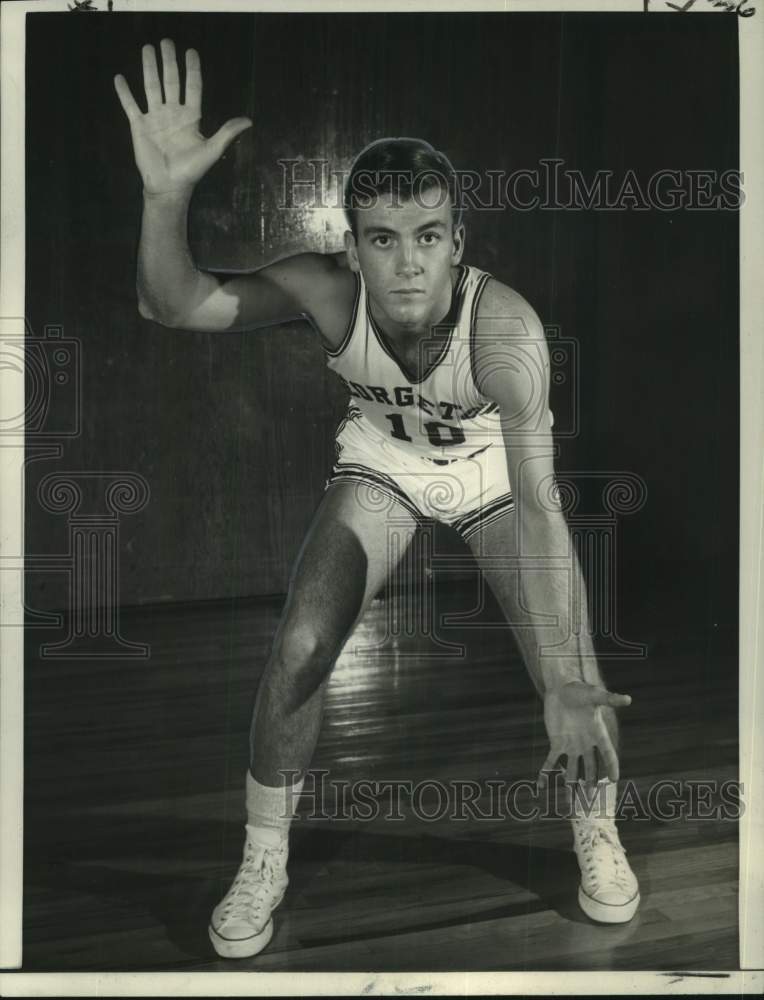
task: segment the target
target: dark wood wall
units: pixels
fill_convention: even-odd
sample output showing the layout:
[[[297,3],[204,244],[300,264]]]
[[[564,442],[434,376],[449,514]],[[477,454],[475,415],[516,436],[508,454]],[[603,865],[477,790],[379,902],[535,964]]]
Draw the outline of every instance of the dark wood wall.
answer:
[[[441,14],[29,15],[27,88],[27,317],[37,338],[53,323],[81,345],[82,430],[58,460],[31,461],[27,468],[27,550],[41,555],[66,551],[67,517],[45,510],[36,496],[37,483],[50,472],[127,471],[141,475],[151,488],[148,505],[120,522],[120,596],[124,604],[283,592],[293,557],[321,494],[344,399],[309,328],[301,324],[242,334],[210,335],[166,330],[138,317],[134,285],[141,194],[127,127],[111,84],[121,71],[139,91],[141,44],[170,35],[180,48],[198,47],[205,77],[203,128],[208,135],[228,117],[247,113],[255,122],[200,184],[191,209],[191,243],[201,267],[244,270],[301,248],[332,250],[341,247],[342,213],[278,207],[283,175],[280,158],[323,158],[343,170],[360,147],[383,134],[422,135],[464,169],[512,172],[554,157],[590,177],[596,170],[633,171],[644,181],[657,169],[725,169],[737,166],[737,54],[734,18]],[[735,620],[737,520],[737,218],[734,212],[537,210],[472,210],[468,218],[467,261],[489,270],[524,293],[544,320],[578,343],[579,435],[560,439],[560,469],[634,472],[648,483],[648,505],[623,523],[619,562],[627,585],[648,589],[669,578],[669,601]],[[26,601],[34,609],[66,606],[66,583],[62,573],[29,573]],[[571,382],[553,388],[553,407],[566,410]]]

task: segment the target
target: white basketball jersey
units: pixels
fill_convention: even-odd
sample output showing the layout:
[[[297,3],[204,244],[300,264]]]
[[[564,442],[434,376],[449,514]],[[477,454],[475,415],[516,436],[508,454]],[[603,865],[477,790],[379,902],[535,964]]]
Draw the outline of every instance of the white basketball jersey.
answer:
[[[466,457],[493,443],[502,443],[499,406],[478,391],[473,374],[473,338],[479,300],[490,275],[474,267],[459,265],[460,270],[449,313],[437,327],[436,335],[420,343],[421,378],[417,379],[403,369],[395,355],[392,346],[372,317],[362,275],[357,274],[356,298],[347,334],[336,350],[326,349],[328,366],[341,378],[351,395],[348,415],[360,421],[364,429],[398,446],[429,457],[438,459]]]

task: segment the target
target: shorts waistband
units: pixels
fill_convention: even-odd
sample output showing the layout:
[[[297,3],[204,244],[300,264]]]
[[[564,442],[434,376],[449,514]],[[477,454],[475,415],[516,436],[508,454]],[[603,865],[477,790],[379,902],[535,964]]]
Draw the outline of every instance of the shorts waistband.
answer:
[[[439,465],[447,465],[460,460],[460,457],[445,459],[437,459],[422,455],[421,458],[424,461]],[[466,456],[461,456],[461,458],[472,458],[484,452],[491,445],[487,445]]]

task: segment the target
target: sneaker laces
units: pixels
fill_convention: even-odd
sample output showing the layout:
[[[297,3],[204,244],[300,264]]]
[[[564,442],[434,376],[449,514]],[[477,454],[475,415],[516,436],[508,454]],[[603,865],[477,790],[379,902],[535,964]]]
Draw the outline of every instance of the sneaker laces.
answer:
[[[285,847],[272,847],[258,844],[247,838],[242,862],[224,903],[222,915],[224,919],[250,918],[252,914],[260,912],[266,907],[270,908],[273,897],[278,891],[275,884],[284,870],[287,852]]]
[[[573,819],[574,837],[579,848],[579,857],[586,876],[597,890],[604,885],[613,884],[626,891],[633,890],[633,876],[625,857],[627,852],[621,843],[613,819],[596,822],[591,820]]]

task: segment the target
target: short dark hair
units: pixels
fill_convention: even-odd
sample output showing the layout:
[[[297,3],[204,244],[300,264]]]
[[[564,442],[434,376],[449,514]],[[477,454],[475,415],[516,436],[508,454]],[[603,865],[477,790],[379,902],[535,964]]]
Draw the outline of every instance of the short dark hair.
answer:
[[[394,192],[403,200],[417,199],[426,191],[438,186],[450,196],[454,228],[461,223],[462,214],[457,175],[447,156],[424,140],[404,137],[391,137],[377,140],[366,146],[355,158],[345,184],[343,204],[351,231],[357,236],[355,213],[356,208],[370,202],[375,195]]]

